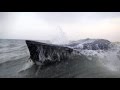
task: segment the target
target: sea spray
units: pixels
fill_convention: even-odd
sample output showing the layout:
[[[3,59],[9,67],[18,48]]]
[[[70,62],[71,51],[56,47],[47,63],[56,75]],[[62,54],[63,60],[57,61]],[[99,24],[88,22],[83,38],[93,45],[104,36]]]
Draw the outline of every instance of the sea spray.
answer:
[[[69,43],[69,39],[68,41],[66,34],[62,29],[60,26],[58,28],[57,26],[56,32],[52,40],[51,39],[52,44],[62,44],[60,45],[68,44]]]
[[[25,70],[31,68],[33,64],[34,64],[32,60],[30,60],[26,62],[18,72],[20,72]]]

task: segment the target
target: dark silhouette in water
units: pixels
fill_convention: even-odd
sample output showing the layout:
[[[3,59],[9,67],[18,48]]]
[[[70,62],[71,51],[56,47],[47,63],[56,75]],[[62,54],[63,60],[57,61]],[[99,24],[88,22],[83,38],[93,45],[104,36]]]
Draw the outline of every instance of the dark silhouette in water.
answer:
[[[46,64],[44,65],[58,61],[63,60],[69,59],[73,51],[73,49],[66,47],[58,45],[48,44],[34,41],[26,40],[26,43],[28,47],[30,54],[30,59],[32,59],[34,63],[39,65],[40,64]]]

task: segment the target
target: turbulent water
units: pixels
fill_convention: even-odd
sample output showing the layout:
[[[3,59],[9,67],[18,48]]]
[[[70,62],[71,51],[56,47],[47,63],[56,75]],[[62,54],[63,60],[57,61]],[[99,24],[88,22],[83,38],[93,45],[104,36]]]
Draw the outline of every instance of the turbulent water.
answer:
[[[99,51],[91,50],[84,50],[80,51],[79,55],[77,55],[73,56],[70,60],[65,60],[54,64],[41,67],[39,66],[34,65],[29,59],[29,53],[28,49],[24,40],[0,40],[0,77],[3,78],[11,78],[9,77],[18,78],[116,78],[120,77],[120,51],[119,43],[114,45],[110,50],[106,51],[98,50]]]

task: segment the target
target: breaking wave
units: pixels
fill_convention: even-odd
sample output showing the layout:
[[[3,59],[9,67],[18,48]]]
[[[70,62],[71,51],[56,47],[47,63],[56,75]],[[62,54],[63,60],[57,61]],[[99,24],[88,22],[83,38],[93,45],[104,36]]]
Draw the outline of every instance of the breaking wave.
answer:
[[[120,44],[115,44],[117,43],[111,45],[111,49],[107,50],[77,50],[79,51],[79,55],[85,55],[88,59],[89,60],[93,60],[95,57],[96,59],[95,60],[98,60],[101,64],[102,65],[105,67],[107,67],[109,70],[116,71],[120,70]]]

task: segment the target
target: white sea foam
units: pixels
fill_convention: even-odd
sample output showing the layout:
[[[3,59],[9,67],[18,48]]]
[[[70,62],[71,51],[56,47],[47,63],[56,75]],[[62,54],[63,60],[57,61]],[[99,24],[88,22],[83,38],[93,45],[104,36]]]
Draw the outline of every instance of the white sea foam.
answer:
[[[30,60],[26,62],[23,66],[18,72],[24,71],[25,70],[31,68],[34,63],[33,64],[32,60]]]
[[[77,50],[81,53],[78,53],[81,55],[82,54],[86,56],[89,60],[92,60],[91,56],[92,57],[97,57],[96,61],[97,59],[101,64],[102,65],[112,71],[116,71],[120,70],[120,44],[112,44],[111,49],[107,50],[108,51],[100,50]]]

